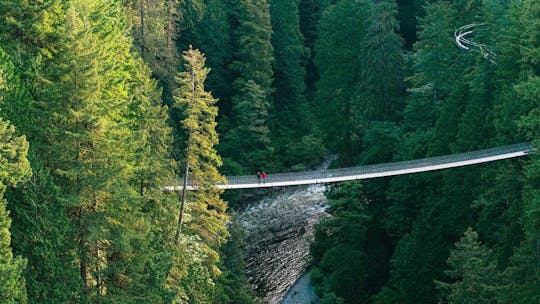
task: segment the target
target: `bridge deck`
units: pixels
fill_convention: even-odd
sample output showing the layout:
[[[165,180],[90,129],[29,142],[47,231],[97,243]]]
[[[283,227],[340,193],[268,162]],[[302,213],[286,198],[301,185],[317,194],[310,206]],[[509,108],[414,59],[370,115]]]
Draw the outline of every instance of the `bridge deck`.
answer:
[[[524,156],[528,154],[532,149],[531,143],[521,143],[512,145],[470,152],[449,155],[415,160],[395,162],[337,169],[330,169],[315,171],[269,174],[264,182],[259,183],[255,175],[243,176],[235,176],[227,177],[228,184],[218,184],[217,187],[223,189],[239,189],[273,187],[326,183],[382,177],[423,172],[470,165]],[[183,186],[169,186],[164,189],[171,190],[181,190]],[[188,184],[188,190],[196,190],[195,186]]]

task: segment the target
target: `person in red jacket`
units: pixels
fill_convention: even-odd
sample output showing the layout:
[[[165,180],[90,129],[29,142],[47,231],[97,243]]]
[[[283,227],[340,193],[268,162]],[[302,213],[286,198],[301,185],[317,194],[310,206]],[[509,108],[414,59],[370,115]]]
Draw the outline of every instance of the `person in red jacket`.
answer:
[[[264,170],[261,174],[261,176],[263,183],[264,184],[266,180],[267,175]]]

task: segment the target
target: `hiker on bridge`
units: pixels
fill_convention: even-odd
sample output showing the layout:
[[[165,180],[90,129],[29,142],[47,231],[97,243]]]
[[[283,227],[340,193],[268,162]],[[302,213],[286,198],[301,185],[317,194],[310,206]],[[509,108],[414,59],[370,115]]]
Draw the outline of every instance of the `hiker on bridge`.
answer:
[[[261,176],[263,183],[264,184],[266,180],[267,175],[264,170],[261,174]]]
[[[256,175],[257,177],[257,181],[259,185],[261,182],[261,172],[259,171],[258,170]]]

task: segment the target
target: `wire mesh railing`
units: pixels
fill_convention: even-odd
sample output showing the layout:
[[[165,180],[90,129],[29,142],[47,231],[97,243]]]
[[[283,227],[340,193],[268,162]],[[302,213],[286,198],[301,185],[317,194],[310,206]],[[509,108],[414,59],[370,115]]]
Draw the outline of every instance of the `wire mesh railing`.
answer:
[[[463,166],[472,164],[492,161],[506,158],[517,157],[528,154],[532,148],[532,143],[521,143],[517,144],[469,152],[412,160],[343,168],[296,172],[268,174],[265,180],[258,179],[256,175],[231,176],[227,177],[227,184],[218,184],[217,186],[221,188],[251,188],[275,186],[282,186],[300,184],[311,184],[343,180],[360,179],[411,173],[416,172],[428,171],[452,167]],[[188,186],[192,189],[196,186],[188,181]]]

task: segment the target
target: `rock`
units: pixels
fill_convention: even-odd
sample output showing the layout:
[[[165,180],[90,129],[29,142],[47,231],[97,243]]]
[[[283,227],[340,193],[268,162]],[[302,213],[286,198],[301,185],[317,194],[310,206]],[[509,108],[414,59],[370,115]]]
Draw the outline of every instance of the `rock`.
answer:
[[[237,213],[236,216],[245,230],[246,258],[246,272],[258,296],[264,303],[275,304],[280,303],[287,291],[306,270],[309,260],[309,245],[313,238],[315,224],[328,215],[325,211],[327,207],[327,201],[324,195],[325,186],[321,185],[314,185],[307,187],[285,189]]]

